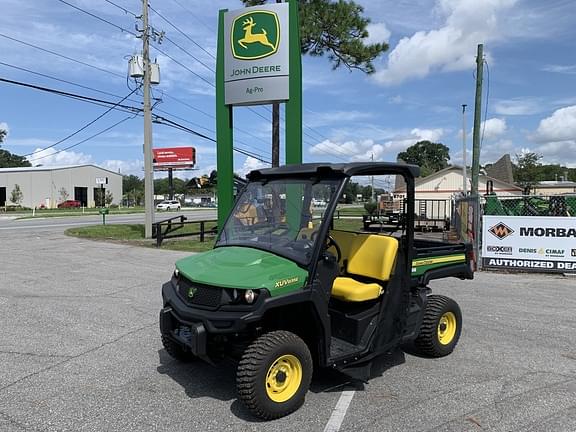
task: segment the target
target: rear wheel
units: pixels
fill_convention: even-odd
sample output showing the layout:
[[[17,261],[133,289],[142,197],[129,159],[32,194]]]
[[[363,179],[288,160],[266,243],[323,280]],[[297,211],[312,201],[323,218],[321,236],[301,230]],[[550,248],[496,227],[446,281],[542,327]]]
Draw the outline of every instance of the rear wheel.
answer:
[[[311,380],[313,368],[311,355],[307,346],[301,338],[289,331],[274,331],[257,338],[245,351],[238,366],[237,377],[237,386],[239,397],[252,414],[260,418],[268,420],[283,417],[298,409],[304,402]]]
[[[414,348],[417,354],[432,357],[442,357],[451,353],[457,344],[461,333],[462,317],[460,309],[457,303],[452,299],[444,296],[436,295],[430,295],[428,299],[421,327],[420,334],[414,342]]]

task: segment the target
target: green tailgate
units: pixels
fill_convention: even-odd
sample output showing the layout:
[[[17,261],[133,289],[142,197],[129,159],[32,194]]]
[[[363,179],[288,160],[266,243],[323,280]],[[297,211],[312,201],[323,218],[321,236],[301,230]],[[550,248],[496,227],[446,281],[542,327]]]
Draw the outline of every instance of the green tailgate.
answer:
[[[412,277],[420,276],[429,270],[449,265],[464,263],[466,262],[466,257],[464,253],[460,254],[456,254],[436,257],[419,258],[412,261]]]
[[[307,272],[291,261],[268,252],[251,248],[230,246],[218,248],[182,259],[176,262],[176,267],[182,275],[191,280],[203,284],[228,288],[249,289],[257,289],[264,288],[269,290],[271,296],[276,296],[299,289],[305,284],[307,277]]]

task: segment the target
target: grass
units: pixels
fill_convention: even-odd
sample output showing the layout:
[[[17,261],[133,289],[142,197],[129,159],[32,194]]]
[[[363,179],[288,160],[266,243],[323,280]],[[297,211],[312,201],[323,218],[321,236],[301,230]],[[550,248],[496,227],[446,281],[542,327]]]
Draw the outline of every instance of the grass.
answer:
[[[156,247],[156,239],[144,239],[144,225],[140,224],[110,224],[106,225],[96,225],[66,229],[65,234],[71,236],[88,239],[108,241],[116,241],[137,246],[152,247]],[[197,239],[168,239],[163,241],[161,248],[166,249],[182,251],[201,252],[211,249],[214,244],[214,237],[211,236],[206,238],[206,242],[201,242]],[[175,233],[196,232],[199,230],[199,225],[195,224],[186,226]],[[210,228],[214,225],[209,223],[206,228]]]

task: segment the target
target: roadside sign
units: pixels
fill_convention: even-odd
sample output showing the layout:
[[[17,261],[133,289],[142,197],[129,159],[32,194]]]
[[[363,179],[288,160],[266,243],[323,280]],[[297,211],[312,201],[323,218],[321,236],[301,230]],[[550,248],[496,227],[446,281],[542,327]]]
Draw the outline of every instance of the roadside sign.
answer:
[[[175,169],[181,169],[194,168],[196,161],[196,153],[194,147],[173,147],[171,148],[159,148],[153,149],[153,166],[155,170],[164,170],[172,168]]]
[[[245,105],[269,103],[275,101],[285,101],[289,99],[289,40],[288,13],[289,7],[287,3],[282,3],[250,7],[225,13],[225,21],[224,77],[225,85],[225,105]]]
[[[506,216],[483,216],[483,242],[482,265],[488,268],[499,268],[541,272],[554,272],[565,273],[576,272],[576,218],[572,217]]]

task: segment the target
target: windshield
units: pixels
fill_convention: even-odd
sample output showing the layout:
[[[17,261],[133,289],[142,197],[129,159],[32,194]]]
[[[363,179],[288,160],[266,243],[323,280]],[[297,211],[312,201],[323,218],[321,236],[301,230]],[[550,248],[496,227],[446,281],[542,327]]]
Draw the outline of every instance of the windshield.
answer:
[[[288,258],[302,264],[310,263],[320,226],[327,206],[334,197],[340,180],[325,180],[316,182],[312,180],[292,180],[283,179],[264,182],[251,182],[238,197],[234,208],[215,246],[248,246],[268,251]]]

